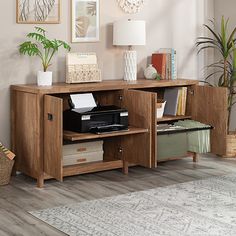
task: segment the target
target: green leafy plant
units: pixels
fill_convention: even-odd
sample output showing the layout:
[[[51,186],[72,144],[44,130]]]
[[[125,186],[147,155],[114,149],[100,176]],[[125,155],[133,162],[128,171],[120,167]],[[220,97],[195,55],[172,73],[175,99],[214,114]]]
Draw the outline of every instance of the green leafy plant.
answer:
[[[214,76],[217,80],[217,86],[222,87],[226,87],[228,90],[228,133],[229,131],[229,125],[231,116],[232,108],[236,103],[235,99],[236,89],[235,91],[236,71],[236,50],[235,46],[236,40],[235,36],[236,34],[236,26],[230,34],[228,31],[228,27],[229,19],[225,20],[224,15],[221,20],[221,27],[220,32],[215,31],[214,27],[216,22],[212,21],[210,22],[214,25],[212,27],[208,25],[204,24],[204,27],[207,29],[211,36],[207,37],[198,37],[196,45],[198,48],[198,54],[203,50],[213,49],[217,51],[220,56],[220,60],[214,63],[207,66],[208,69],[214,69],[205,79],[207,83],[211,85],[208,81],[208,79]]]
[[[34,32],[27,34],[27,38],[31,39],[21,44],[20,43],[19,50],[20,54],[31,56],[38,56],[41,60],[43,68],[43,71],[46,72],[51,64],[53,57],[60,47],[63,47],[65,50],[70,51],[71,47],[65,42],[64,41],[55,39],[51,40],[46,36],[46,31],[43,29],[39,27],[35,27],[35,32]]]

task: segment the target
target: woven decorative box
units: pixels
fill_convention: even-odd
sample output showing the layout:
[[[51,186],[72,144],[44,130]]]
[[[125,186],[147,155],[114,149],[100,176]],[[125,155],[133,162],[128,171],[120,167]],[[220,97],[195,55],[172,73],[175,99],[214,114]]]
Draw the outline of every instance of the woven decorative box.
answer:
[[[102,81],[101,76],[101,71],[98,67],[96,54],[94,53],[85,53],[87,54],[81,53],[68,53],[67,58],[67,66],[66,83],[79,83],[96,82],[100,82]]]

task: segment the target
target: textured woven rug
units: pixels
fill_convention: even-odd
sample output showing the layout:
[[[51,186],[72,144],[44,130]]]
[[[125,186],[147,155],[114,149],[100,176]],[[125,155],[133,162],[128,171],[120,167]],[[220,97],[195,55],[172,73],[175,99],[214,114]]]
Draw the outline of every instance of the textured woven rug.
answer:
[[[48,209],[39,211],[30,212],[30,214],[61,231],[69,235],[82,236],[86,235],[105,236],[153,236],[157,235],[180,236],[188,235],[209,236],[223,236],[236,236],[236,174],[232,174],[226,176],[218,177],[164,187],[107,198],[98,200],[88,201],[76,204]]]

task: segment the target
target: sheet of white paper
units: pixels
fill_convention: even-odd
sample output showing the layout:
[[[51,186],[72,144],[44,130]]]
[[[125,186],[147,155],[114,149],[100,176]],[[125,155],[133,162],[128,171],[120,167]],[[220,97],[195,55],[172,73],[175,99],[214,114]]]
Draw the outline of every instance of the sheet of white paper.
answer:
[[[75,109],[82,108],[88,108],[95,107],[97,106],[94,98],[92,94],[93,93],[87,93],[85,94],[74,94],[70,95],[72,102],[73,103],[75,107],[74,107]]]

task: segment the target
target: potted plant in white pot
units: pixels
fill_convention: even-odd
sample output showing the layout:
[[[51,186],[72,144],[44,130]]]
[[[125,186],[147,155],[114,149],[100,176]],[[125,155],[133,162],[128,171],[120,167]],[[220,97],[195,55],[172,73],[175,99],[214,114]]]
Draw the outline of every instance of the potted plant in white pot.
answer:
[[[43,70],[44,71],[38,71],[37,78],[37,84],[40,86],[51,86],[52,84],[52,72],[47,70],[51,66],[51,62],[55,54],[59,49],[62,46],[65,50],[70,51],[71,47],[65,42],[61,40],[56,39],[50,40],[52,39],[47,38],[45,30],[39,27],[35,27],[35,32],[34,32],[27,34],[27,38],[31,39],[30,40],[22,43],[21,45],[20,43],[19,50],[20,54],[31,56],[36,56],[40,58],[42,64]]]
[[[232,109],[236,104],[236,42],[236,26],[229,34],[228,29],[228,24],[229,20],[225,20],[222,16],[221,23],[221,28],[219,33],[214,28],[215,24],[213,21],[213,27],[206,25],[203,26],[209,31],[211,36],[205,37],[198,37],[197,46],[199,49],[199,51],[212,49],[216,51],[219,55],[219,59],[214,63],[206,67],[212,70],[209,74],[205,79],[210,86],[216,86],[224,88],[228,90],[228,98],[227,96],[228,104],[228,116],[226,150],[225,157],[236,157],[236,132],[232,132],[230,129],[230,123],[231,119]],[[212,84],[208,82],[209,77],[210,78],[214,76],[217,84]]]

